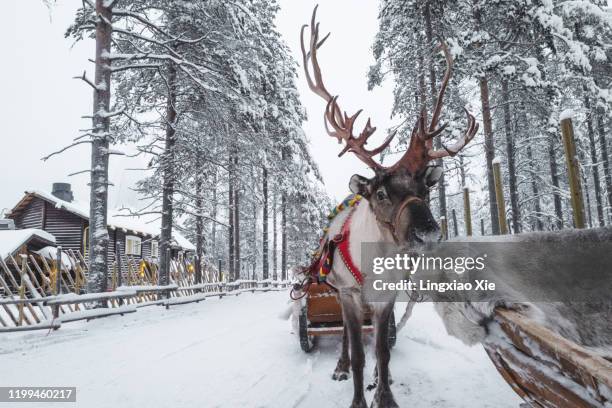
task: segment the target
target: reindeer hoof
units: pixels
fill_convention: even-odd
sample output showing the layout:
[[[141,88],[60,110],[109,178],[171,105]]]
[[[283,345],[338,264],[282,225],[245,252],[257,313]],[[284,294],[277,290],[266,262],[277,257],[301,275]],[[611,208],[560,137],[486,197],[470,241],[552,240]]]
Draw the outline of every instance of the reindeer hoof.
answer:
[[[382,391],[379,387],[375,394],[370,408],[399,408],[398,404],[395,401],[391,391],[388,389]]]
[[[366,388],[367,392],[377,388],[378,386],[378,372],[376,366],[373,375],[373,382],[369,384]],[[388,381],[389,385],[393,385],[393,380],[391,374],[392,373],[388,373]]]
[[[360,400],[353,400],[352,404],[351,404],[350,408],[367,408],[367,404],[364,398]]]
[[[332,379],[336,381],[341,381],[348,380],[349,376],[349,372],[344,370],[336,369],[332,375]]]

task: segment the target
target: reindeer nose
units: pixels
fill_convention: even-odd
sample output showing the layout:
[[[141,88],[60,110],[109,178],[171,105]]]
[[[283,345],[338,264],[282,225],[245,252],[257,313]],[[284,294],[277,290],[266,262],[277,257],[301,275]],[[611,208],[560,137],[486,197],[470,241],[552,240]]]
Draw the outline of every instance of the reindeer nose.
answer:
[[[428,245],[426,244],[436,243],[441,241],[442,237],[439,230],[435,229],[436,230],[422,231],[414,231],[413,237],[414,241],[418,243]]]

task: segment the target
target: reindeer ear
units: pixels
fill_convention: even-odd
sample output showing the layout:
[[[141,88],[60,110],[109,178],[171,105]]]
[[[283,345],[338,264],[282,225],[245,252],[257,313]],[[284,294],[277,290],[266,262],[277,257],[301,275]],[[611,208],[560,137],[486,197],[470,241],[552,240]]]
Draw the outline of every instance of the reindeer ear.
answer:
[[[427,187],[431,187],[435,185],[439,180],[442,177],[443,171],[442,167],[438,166],[431,166],[426,169],[424,176]]]
[[[351,177],[349,184],[350,189],[354,194],[358,194],[366,198],[368,198],[370,194],[370,180],[360,175],[356,174]]]

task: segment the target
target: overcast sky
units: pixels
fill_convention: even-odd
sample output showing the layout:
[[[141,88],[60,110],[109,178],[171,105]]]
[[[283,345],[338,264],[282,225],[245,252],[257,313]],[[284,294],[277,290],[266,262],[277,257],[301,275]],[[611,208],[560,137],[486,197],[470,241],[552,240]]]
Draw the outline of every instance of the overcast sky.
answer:
[[[93,73],[93,65],[87,60],[93,57],[94,43],[90,40],[75,44],[63,35],[82,0],[59,0],[50,11],[41,0],[2,0],[6,17],[0,27],[2,63],[0,67],[0,112],[2,145],[0,163],[0,210],[13,207],[26,189],[50,190],[52,182],[71,182],[77,200],[88,201],[88,174],[68,177],[68,174],[89,168],[91,149],[86,145],[75,148],[45,162],[41,161],[42,157],[70,143],[80,129],[90,127],[90,121],[80,117],[91,114],[91,90],[86,84],[72,78],[86,70]],[[377,27],[378,2],[370,0],[317,0],[320,5],[318,14],[322,32],[332,31],[332,35],[320,52],[320,60],[327,86],[332,94],[339,94],[341,107],[351,113],[364,107],[361,120],[355,128],[360,130],[369,115],[379,129],[373,138],[383,139],[391,123],[392,85],[388,84],[372,92],[367,91],[366,71],[373,61],[371,46]],[[298,86],[310,120],[303,125],[311,143],[311,150],[320,166],[328,192],[339,200],[348,193],[348,178],[357,171],[367,175],[364,164],[349,155],[337,158],[340,146],[324,132],[322,118],[325,102],[310,92],[300,70]],[[138,159],[112,156],[110,168],[111,186],[109,202],[111,208],[123,205],[137,206],[137,198],[130,188],[143,174],[125,169],[139,166]],[[302,24],[307,23],[316,0],[280,0],[281,9],[276,24],[298,60],[302,59],[299,49],[299,30]]]

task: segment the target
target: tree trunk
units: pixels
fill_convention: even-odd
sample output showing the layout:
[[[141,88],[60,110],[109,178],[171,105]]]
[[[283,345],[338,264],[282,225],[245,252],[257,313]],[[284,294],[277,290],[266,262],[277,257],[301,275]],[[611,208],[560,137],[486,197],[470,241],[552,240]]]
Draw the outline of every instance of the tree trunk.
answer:
[[[204,249],[204,242],[203,203],[203,196],[202,167],[201,152],[198,152],[196,160],[196,170],[195,193],[196,197],[195,201],[196,213],[195,219],[196,239],[196,248],[195,283],[202,283],[202,264]]]
[[[219,180],[218,169],[216,165],[213,171],[212,208],[212,216],[213,220],[217,220],[218,214],[218,210],[219,204],[217,200],[218,192],[218,184]],[[213,221],[211,227],[211,243],[210,247],[211,261],[213,265],[218,259],[219,261],[217,250],[217,238],[216,234],[217,228],[217,222]],[[217,148],[218,142],[216,134],[214,138],[213,154],[216,156],[218,151]]]
[[[240,242],[241,242],[240,233],[240,182],[237,176],[234,191],[234,236],[235,264],[234,268],[235,268],[236,279],[241,279],[241,261]],[[238,156],[237,153],[234,159],[236,175],[238,171]]]
[[[530,181],[532,190],[534,205],[535,224],[533,224],[534,228],[539,231],[543,231],[543,224],[541,218],[542,213],[539,195],[539,189],[536,177],[537,177],[537,173],[534,169],[530,169]],[[531,145],[527,144],[526,153],[529,163],[533,163],[533,156],[532,152]]]
[[[487,175],[489,202],[489,207],[491,222],[491,231],[494,236],[500,234],[497,203],[495,193],[495,188],[492,162],[495,155],[491,113],[490,106],[490,102],[488,82],[487,78],[483,75],[479,80],[483,119],[483,123],[485,143],[485,151],[487,170]]]
[[[509,186],[510,200],[512,215],[512,229],[515,234],[521,231],[520,221],[521,221],[517,183],[516,176],[515,153],[514,136],[511,118],[511,112],[509,102],[508,84],[506,80],[502,80],[502,96],[503,104],[504,124],[506,139],[506,145],[507,163]]]
[[[215,262],[217,258],[216,233],[217,226],[217,222],[213,221],[211,227],[211,244],[210,246],[211,262]],[[213,220],[217,220],[218,207],[217,196],[217,177],[215,173],[214,180],[214,186],[212,192],[212,215]]]
[[[251,254],[250,259],[251,257],[252,276],[255,276],[255,270],[257,265],[258,253],[257,227],[258,221],[258,211],[257,200],[251,200],[252,208],[252,231]],[[247,275],[248,273],[248,266],[245,266],[245,269],[247,269]],[[255,279],[254,277],[251,279]]]
[[[273,197],[272,216],[273,232],[272,255],[272,265],[273,263],[272,272],[273,280],[277,280],[278,264],[277,254],[278,254],[277,247],[278,249],[277,235],[278,237],[277,230],[277,191],[275,188]]]
[[[286,281],[287,277],[287,202],[286,193],[283,191],[281,198],[281,279]]]
[[[444,171],[442,174],[437,184],[438,194],[439,216],[447,218],[447,208]],[[424,17],[425,23],[427,44],[432,44],[433,40],[433,31],[431,19],[430,5],[430,1],[427,1],[424,6]],[[436,76],[434,63],[430,63],[429,66],[429,76],[431,99],[431,106],[433,107],[437,102]],[[442,141],[440,136],[435,138],[435,145],[436,149],[442,149]],[[442,159],[436,159],[436,165],[444,169],[444,163]]]
[[[601,189],[599,176],[598,163],[594,133],[593,120],[593,116],[594,112],[592,108],[589,96],[585,95],[584,99],[587,116],[586,115],[587,123],[587,132],[589,143],[589,147],[591,163],[591,169],[595,196],[597,215],[598,222],[600,227],[604,226],[604,219],[603,206],[601,194]]]
[[[109,238],[107,225],[108,183],[110,117],[103,114],[110,111],[111,67],[111,61],[108,57],[111,51],[112,33],[112,28],[107,22],[112,21],[112,10],[104,5],[107,3],[103,0],[96,0],[96,12],[101,18],[96,18],[96,25],[95,82],[96,88],[93,95],[93,129],[91,159],[89,242],[89,270],[88,291],[92,293],[106,291],[107,287]]]
[[[228,174],[229,178],[228,179],[228,280],[234,280],[235,271],[234,230],[234,187],[235,179],[233,162],[234,163],[233,155],[231,152],[229,158]]]
[[[262,272],[264,280],[268,279],[269,275],[268,246],[268,188],[268,174],[267,169],[268,168],[264,167],[262,177],[263,206],[262,225],[263,234],[262,245]]]
[[[563,229],[563,216],[561,196],[560,193],[558,169],[556,158],[555,147],[555,134],[549,134],[549,156],[550,166],[551,180],[553,188],[553,200],[556,219],[555,222],[556,228],[559,230]]]
[[[608,219],[609,223],[612,223],[612,175],[610,167],[610,163],[606,138],[605,122],[604,124],[605,113],[603,109],[598,108],[597,123],[599,138],[600,148],[602,159],[604,174],[608,205]]]
[[[283,281],[287,279],[287,209],[287,195],[284,187],[281,193],[281,278]],[[281,159],[283,163],[289,159],[287,152],[287,147],[281,147]]]
[[[172,239],[173,213],[173,204],[175,168],[175,151],[174,147],[176,142],[175,136],[176,130],[176,91],[177,73],[175,65],[171,62],[168,66],[168,72],[167,76],[168,90],[166,112],[166,124],[165,149],[162,160],[163,170],[162,193],[162,209],[161,224],[160,247],[160,280],[162,285],[168,285],[170,276],[170,251]]]

